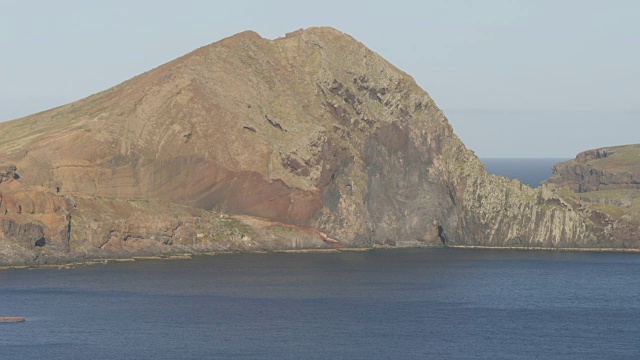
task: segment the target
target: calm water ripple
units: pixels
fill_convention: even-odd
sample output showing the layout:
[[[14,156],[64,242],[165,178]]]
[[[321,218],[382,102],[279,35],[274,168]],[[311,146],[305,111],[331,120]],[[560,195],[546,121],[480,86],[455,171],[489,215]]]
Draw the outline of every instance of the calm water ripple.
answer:
[[[639,359],[640,351],[636,338],[640,332],[640,262],[639,254],[431,249],[405,249],[350,253],[308,254],[243,254],[198,257],[189,261],[143,261],[82,267],[68,270],[20,270],[0,271],[0,314],[26,316],[27,323],[0,325],[0,354],[3,359],[55,358],[74,359],[200,359],[226,358],[307,359],[426,359]]]

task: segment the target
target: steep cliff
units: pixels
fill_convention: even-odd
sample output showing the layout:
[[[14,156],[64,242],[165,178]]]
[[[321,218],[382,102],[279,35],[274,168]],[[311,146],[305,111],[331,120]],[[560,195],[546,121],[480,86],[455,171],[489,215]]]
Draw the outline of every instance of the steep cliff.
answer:
[[[546,181],[547,185],[558,189],[568,201],[574,203],[578,207],[590,210],[592,221],[605,227],[608,234],[624,247],[640,248],[640,145],[636,144],[588,150],[577,155],[575,159],[554,165],[552,177]]]
[[[575,192],[585,192],[603,190],[640,189],[640,144],[611,147],[589,150],[578,154],[575,159],[554,165],[552,178],[546,182],[568,187]]]
[[[352,38],[331,28],[310,28],[271,41],[246,31],[202,48],[105,91],[77,102],[0,125],[0,219],[1,223],[0,261],[7,263],[42,263],[87,258],[196,251],[356,247],[377,245],[400,246],[434,246],[452,244],[571,246],[618,246],[599,224],[545,187],[535,191],[515,181],[488,175],[474,154],[464,147],[433,100],[407,75]]]

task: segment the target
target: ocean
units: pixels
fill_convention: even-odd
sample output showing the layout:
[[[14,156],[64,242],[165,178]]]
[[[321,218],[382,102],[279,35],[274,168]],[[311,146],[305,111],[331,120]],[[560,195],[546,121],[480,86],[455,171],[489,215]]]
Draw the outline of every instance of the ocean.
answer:
[[[0,315],[26,316],[27,323],[0,324],[0,359],[472,359],[639,359],[640,351],[637,341],[640,325],[640,254],[533,251],[444,249],[376,249],[368,252],[236,254],[195,257],[191,260],[148,260],[77,267],[72,269],[0,270]]]
[[[538,187],[541,182],[549,178],[552,174],[552,165],[568,160],[567,158],[530,158],[526,159],[514,158],[482,158],[481,160],[488,172],[514,179],[518,179],[522,182],[534,188]]]
[[[0,357],[4,359],[471,359],[639,359],[640,349],[636,341],[640,330],[640,262],[639,254],[441,249],[401,249],[364,252],[285,254],[238,254],[196,257],[192,260],[152,260],[77,267],[65,270],[13,270],[0,272],[0,310],[3,315],[27,316],[26,323],[0,324]]]

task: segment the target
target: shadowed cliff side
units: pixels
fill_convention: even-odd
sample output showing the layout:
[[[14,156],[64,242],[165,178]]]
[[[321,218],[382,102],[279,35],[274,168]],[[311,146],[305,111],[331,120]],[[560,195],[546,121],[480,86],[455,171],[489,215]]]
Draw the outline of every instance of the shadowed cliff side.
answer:
[[[331,28],[309,28],[272,41],[247,31],[204,47],[110,89],[74,103],[0,125],[0,162],[3,180],[0,184],[1,257],[5,263],[41,263],[83,258],[200,251],[359,247],[377,245],[400,246],[439,246],[443,243],[458,244],[572,246],[616,246],[616,242],[586,215],[565,202],[549,187],[533,190],[519,183],[487,174],[477,158],[465,148],[431,98],[410,77],[349,36]]]

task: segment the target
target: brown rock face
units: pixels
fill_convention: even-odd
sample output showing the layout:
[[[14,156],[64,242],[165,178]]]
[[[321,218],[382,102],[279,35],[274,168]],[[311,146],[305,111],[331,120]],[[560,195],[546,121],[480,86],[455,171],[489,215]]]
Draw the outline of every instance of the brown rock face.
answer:
[[[586,192],[602,190],[640,189],[640,144],[622,146],[589,150],[578,154],[575,159],[554,165],[553,170],[553,177],[546,182],[568,187],[577,192]]]
[[[581,209],[589,209],[591,221],[604,229],[624,247],[630,247],[635,248],[640,246],[640,145],[626,145],[585,151],[577,155],[575,159],[554,165],[552,178],[547,180],[547,184],[560,188],[564,187],[569,189],[573,192],[565,192],[566,198],[577,204]]]
[[[245,32],[204,47],[114,87],[74,103],[0,125],[0,203],[2,226],[0,257],[11,263],[61,261],[77,258],[164,252],[358,246],[381,244],[407,245],[476,244],[546,244],[557,246],[597,240],[588,218],[554,203],[555,195],[541,193],[486,174],[476,157],[463,146],[432,99],[407,75],[350,37],[331,28],[313,28],[292,33],[281,39],[267,40],[252,32]]]

